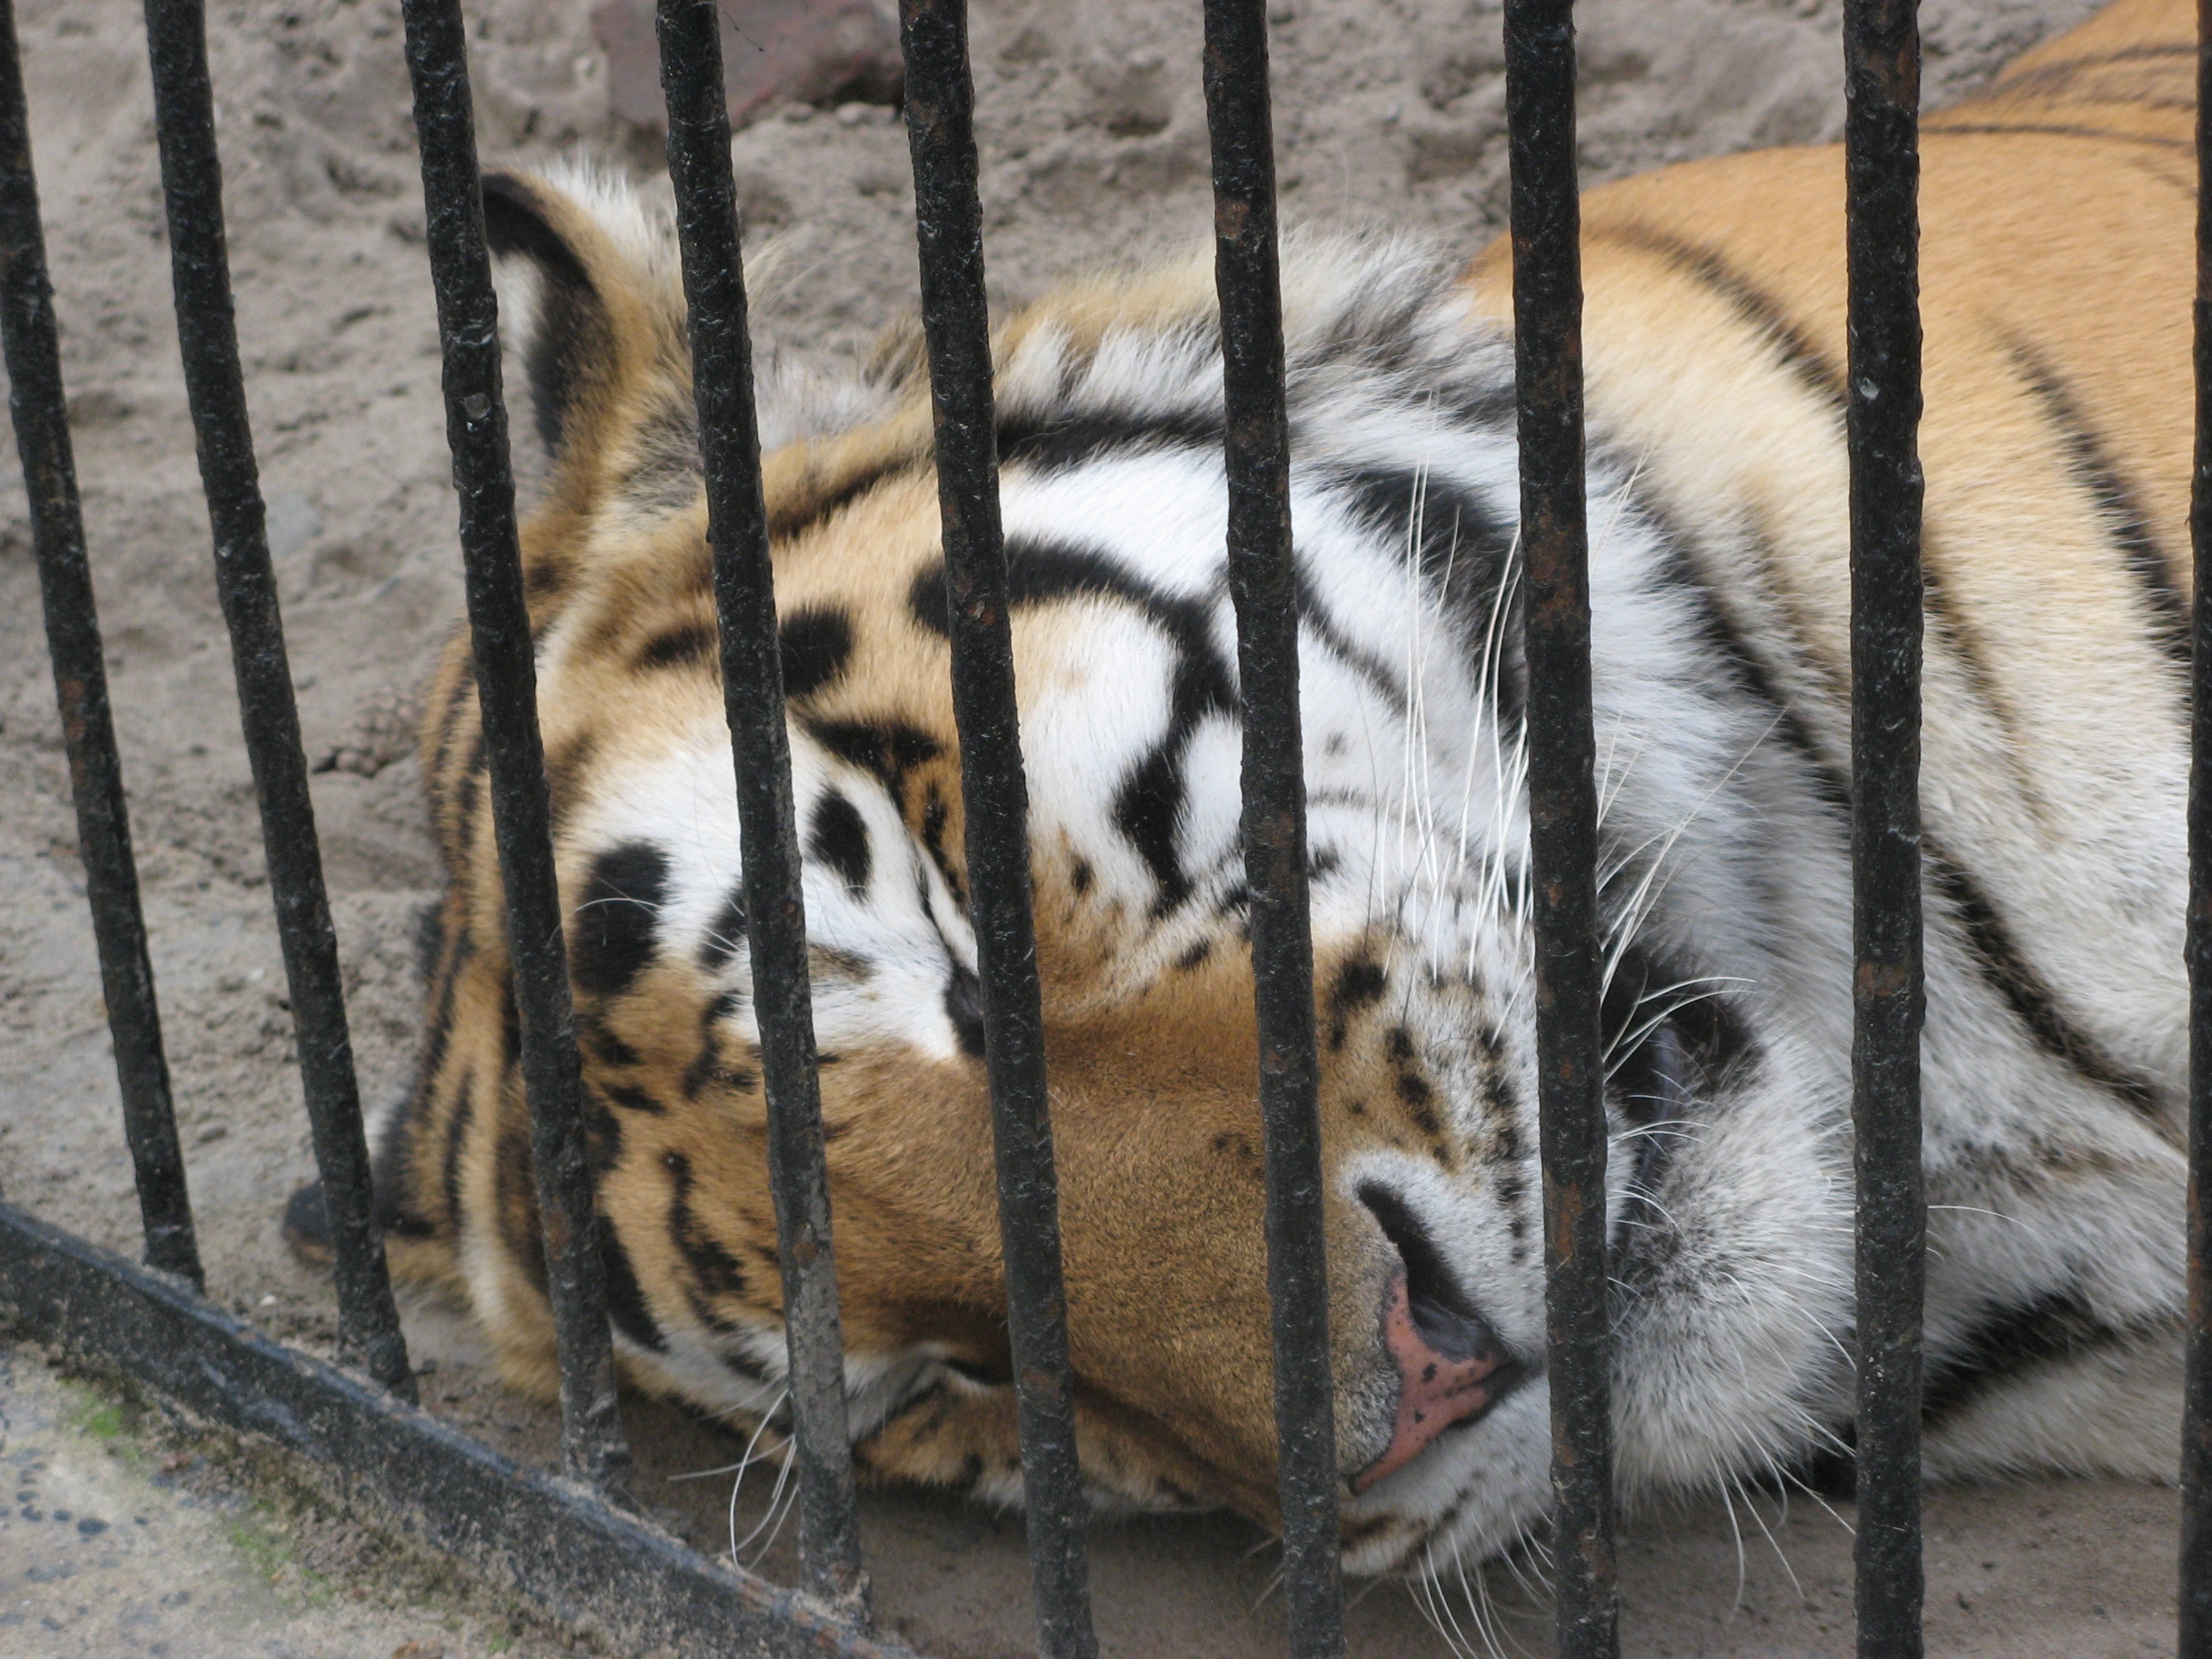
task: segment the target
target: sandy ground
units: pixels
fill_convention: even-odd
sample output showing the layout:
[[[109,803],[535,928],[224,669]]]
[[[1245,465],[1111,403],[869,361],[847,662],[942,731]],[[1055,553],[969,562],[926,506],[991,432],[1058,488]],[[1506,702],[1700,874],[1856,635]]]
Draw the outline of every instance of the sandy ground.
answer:
[[[310,757],[343,762],[315,786],[365,1092],[380,1097],[404,1076],[415,1014],[408,924],[435,880],[404,731],[409,696],[461,607],[397,0],[218,0],[210,23],[246,366]],[[289,1261],[274,1224],[283,1194],[313,1173],[176,355],[138,11],[128,0],[28,0],[19,9],[87,515],[167,1030],[212,1293],[277,1334],[314,1348],[331,1337],[328,1286]],[[977,0],[975,33],[992,280],[1005,301],[1085,265],[1188,246],[1208,227],[1194,7],[1155,0]],[[0,1191],[106,1245],[132,1249],[136,1227],[19,486],[4,477],[0,501]],[[1503,97],[1496,4],[1447,0],[1278,0],[1273,8],[1283,187],[1294,218],[1417,223],[1476,249],[1495,232],[1504,190]],[[1833,137],[1841,126],[1836,0],[1584,0],[1583,151],[1592,180],[1729,148]],[[2151,1651],[2166,1625],[2173,1504],[2159,1491],[2070,1484],[1938,1495],[1931,1512],[1929,1608],[1941,1651],[2021,1658]],[[757,307],[765,349],[813,361],[851,354],[914,302],[911,204],[902,135],[886,111],[776,112],[737,137],[741,194],[753,231],[781,243],[781,280]],[[1650,1655],[1809,1655],[1847,1652],[1848,1539],[1836,1518],[1760,1500],[1758,1524],[1716,1507],[1637,1519],[1626,1545],[1629,1651]],[[1099,1603],[1109,1650],[1126,1655],[1279,1651],[1266,1553],[1245,1528],[1226,1521],[1115,1527],[1099,1537]],[[484,0],[470,7],[485,156],[532,161],[586,149],[653,180],[657,142],[610,118],[586,0]],[[886,1620],[949,1656],[1021,1652],[1028,1633],[1017,1532],[1000,1518],[915,1497],[872,1501],[871,1542]],[[2012,53],[2087,12],[2086,0],[1926,0],[1930,100],[1968,90]],[[649,1483],[702,1542],[724,1537],[729,1476],[652,1485],[735,1460],[732,1444],[647,1407],[635,1414]],[[544,1455],[546,1417],[485,1385],[463,1332],[422,1326],[429,1401],[518,1453]],[[1403,1590],[1381,1587],[1354,1613],[1364,1651],[1442,1654],[1446,1646]],[[0,1534],[0,1594],[12,1598],[49,1554],[16,1522]],[[76,1652],[3,1626],[0,1656]],[[1541,1620],[1504,1613],[1502,1635],[1540,1652]]]

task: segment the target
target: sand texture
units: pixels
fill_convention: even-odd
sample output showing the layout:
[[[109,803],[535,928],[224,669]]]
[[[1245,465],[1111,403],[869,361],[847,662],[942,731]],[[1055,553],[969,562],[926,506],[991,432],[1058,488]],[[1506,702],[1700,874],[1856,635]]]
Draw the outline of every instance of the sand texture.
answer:
[[[365,1096],[401,1085],[416,1016],[410,933],[436,880],[407,732],[413,691],[462,607],[398,0],[218,0],[210,21],[240,337],[304,726],[338,931]],[[125,0],[29,0],[19,9],[82,483],[168,1046],[212,1293],[280,1336],[319,1350],[331,1337],[329,1285],[289,1258],[275,1224],[283,1195],[313,1173],[178,362],[139,12]],[[978,0],[974,23],[990,273],[1000,304],[1091,264],[1187,247],[1209,228],[1195,5],[1153,0]],[[9,1199],[108,1246],[134,1250],[136,1222],[20,486],[11,458],[0,477],[0,1188]],[[1504,177],[1502,67],[1493,0],[1278,0],[1273,9],[1284,200],[1293,220],[1412,224],[1476,250],[1498,227]],[[1937,1495],[1929,1534],[1931,1651],[2021,1659],[2169,1651],[2173,1498],[2162,1490],[2070,1483]],[[1586,0],[1583,19],[1585,175],[1593,181],[1723,149],[1835,137],[1842,125],[1837,0]],[[915,302],[911,204],[903,134],[887,110],[772,111],[734,143],[750,228],[782,250],[756,313],[764,349],[806,362],[849,357]],[[1765,1498],[1635,1517],[1625,1547],[1627,1651],[1642,1656],[1848,1653],[1849,1536],[1829,1513]],[[1267,1556],[1250,1528],[1225,1520],[1116,1526],[1097,1542],[1101,1627],[1116,1655],[1256,1654],[1281,1650]],[[586,0],[471,0],[477,93],[485,158],[538,162],[584,149],[657,181],[656,141],[611,118]],[[904,1495],[871,1500],[870,1542],[886,1622],[941,1654],[997,1659],[1030,1641],[1017,1528],[960,1505]],[[1927,0],[1930,100],[1958,96],[2020,49],[2086,13],[2085,0]],[[735,1462],[738,1446],[647,1407],[635,1413],[647,1492],[707,1545],[723,1538],[730,1478],[664,1479]],[[418,1319],[428,1401],[519,1453],[550,1448],[547,1414],[489,1386],[465,1331]],[[1442,1656],[1449,1646],[1413,1597],[1384,1585],[1357,1606],[1358,1652]],[[1544,1624],[1522,1599],[1498,1623],[1508,1650],[1545,1651]],[[1459,1592],[1442,1625],[1481,1646]],[[0,1533],[0,1589],[29,1564]],[[18,1630],[0,1627],[0,1655],[45,1653]],[[1510,1575],[1480,1585],[1511,1603]]]

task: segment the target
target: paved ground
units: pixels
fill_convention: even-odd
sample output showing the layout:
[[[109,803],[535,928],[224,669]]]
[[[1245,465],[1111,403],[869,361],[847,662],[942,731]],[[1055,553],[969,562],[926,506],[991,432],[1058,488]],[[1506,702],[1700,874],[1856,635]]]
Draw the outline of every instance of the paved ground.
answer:
[[[0,1659],[459,1659],[500,1654],[520,1658],[566,1652],[568,1645],[541,1630],[513,1626],[452,1579],[280,1491],[212,1462],[106,1392],[61,1377],[29,1349],[0,1346]]]
[[[562,1659],[599,1650],[520,1617],[493,1591],[324,1510],[263,1464],[216,1440],[193,1440],[106,1390],[60,1376],[34,1349],[0,1346],[0,1659]],[[1929,1650],[1951,1659],[2129,1659],[2171,1650],[2172,1493],[2112,1483],[2063,1482],[1932,1493],[1929,1510]],[[1631,1517],[1623,1542],[1624,1652],[1632,1659],[1835,1659],[1850,1653],[1849,1511],[1766,1498]],[[1244,1523],[1218,1519],[1123,1522],[1093,1531],[1093,1565],[1102,1648],[1113,1659],[1269,1659],[1285,1650],[1270,1550]],[[1034,1652],[1021,1532],[1017,1522],[949,1500],[880,1493],[866,1500],[864,1525],[882,1622],[939,1659],[1014,1659]],[[1496,1567],[1425,1604],[1398,1585],[1354,1587],[1352,1652],[1395,1659],[1446,1659],[1453,1653],[1541,1656],[1550,1651],[1545,1613],[1505,1569]],[[756,1471],[730,1498],[738,1444],[676,1414],[636,1405],[629,1418],[640,1459],[639,1491],[659,1517],[704,1550],[721,1553],[760,1522],[774,1482]],[[443,1321],[412,1320],[428,1402],[520,1455],[549,1449],[553,1424],[495,1389]],[[768,1528],[757,1564],[771,1578],[790,1579],[789,1528]]]

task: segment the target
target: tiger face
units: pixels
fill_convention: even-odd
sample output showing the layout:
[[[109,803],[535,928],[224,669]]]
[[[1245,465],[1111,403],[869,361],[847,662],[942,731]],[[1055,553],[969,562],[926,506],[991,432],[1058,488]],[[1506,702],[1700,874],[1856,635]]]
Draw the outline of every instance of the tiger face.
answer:
[[[1840,399],[1840,166],[1826,151],[1690,168],[1592,197],[1590,513],[1620,1479],[1633,1492],[1782,1470],[1844,1441],[1850,1398],[1848,690],[1837,600],[1845,544]],[[2076,372],[2064,297],[2029,288],[2006,258],[1987,205],[2024,167],[2043,168],[2040,208],[2096,198],[2098,258],[2138,258],[2177,329],[2186,315],[2183,228],[2140,215],[2139,248],[2119,247],[2113,194],[2137,187],[2055,142],[2020,112],[2078,88],[2048,66],[1930,131],[1931,550],[1963,573],[1930,648],[1928,1045],[1929,1465],[1934,1473],[2059,1468],[2166,1476],[2178,1416],[2180,769],[2186,758],[2159,606],[2175,602],[2172,568],[2121,544],[2110,495],[2163,464],[2159,433],[2062,430],[2048,388]],[[1522,1536],[1547,1503],[1547,1433],[1510,347],[1499,255],[1468,266],[1411,241],[1295,240],[1284,258],[1332,1351],[1346,1565],[1393,1571],[1488,1554]],[[1219,332],[1205,263],[1068,287],[1013,321],[998,341],[998,442],[1082,1468],[1109,1507],[1228,1506],[1274,1515],[1268,1310],[1252,982],[1238,815],[1236,646],[1224,566]],[[586,174],[487,180],[487,216],[550,461],[544,498],[524,532],[541,707],[618,1359],[635,1386],[738,1419],[774,1418],[785,1360],[741,861],[673,243],[625,191]],[[763,387],[770,516],[854,1455],[868,1474],[1021,1497],[926,387],[897,348],[866,375]],[[466,1299],[513,1383],[552,1392],[554,1365],[493,842],[465,640],[442,667],[424,723],[432,811],[451,879],[434,933],[426,1040],[414,1092],[380,1133],[379,1194],[398,1272]],[[2066,708],[2103,735],[2079,752],[1990,738],[1989,707]],[[2115,375],[2175,380],[2161,335],[2095,341]],[[2001,322],[1946,333],[1956,292]],[[2171,547],[2174,520],[2146,493],[2145,536]],[[2125,795],[2095,781],[2104,765],[2134,781]]]

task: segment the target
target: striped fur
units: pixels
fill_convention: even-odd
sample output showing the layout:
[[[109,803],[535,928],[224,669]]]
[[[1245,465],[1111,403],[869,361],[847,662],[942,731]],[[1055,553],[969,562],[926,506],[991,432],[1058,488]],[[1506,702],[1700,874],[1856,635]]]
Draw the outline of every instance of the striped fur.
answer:
[[[1926,136],[1929,1468],[2171,1474],[2179,1420],[2190,15],[2175,0],[2127,0],[1932,121]],[[1586,200],[1595,693],[1617,1137],[1610,1180],[1618,1280],[1617,1399],[1624,1485],[1680,1490],[1784,1468],[1836,1443],[1850,1414],[1849,912],[1841,160],[1834,149],[1779,150],[1673,168]],[[1392,1432],[1385,1288],[1416,1255],[1480,1310],[1533,1377],[1401,1469],[1346,1501],[1347,1565],[1389,1571],[1510,1544],[1546,1501],[1505,250],[1469,266],[1414,241],[1297,241],[1285,256],[1339,1444],[1347,1475],[1373,1462]],[[1221,549],[1219,347],[1205,262],[1067,287],[1016,319],[998,349],[1009,562],[1085,1471],[1102,1500],[1140,1507],[1224,1504],[1271,1515],[1272,1425],[1248,948],[1237,845],[1235,658]],[[492,182],[495,238],[554,460],[526,538],[544,722],[619,1352],[636,1384],[746,1419],[774,1409],[783,1360],[729,754],[717,679],[679,294],[665,231],[588,179]],[[1018,1494],[926,400],[909,348],[848,384],[769,387],[767,461],[857,1455],[865,1469],[1006,1499]],[[553,1372],[497,881],[465,646],[441,671],[423,734],[433,811],[449,872],[417,1087],[381,1138],[381,1193],[396,1262],[466,1298],[519,1386],[549,1392]]]

